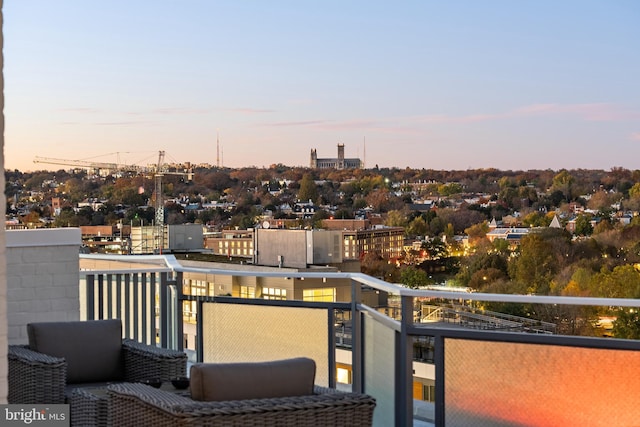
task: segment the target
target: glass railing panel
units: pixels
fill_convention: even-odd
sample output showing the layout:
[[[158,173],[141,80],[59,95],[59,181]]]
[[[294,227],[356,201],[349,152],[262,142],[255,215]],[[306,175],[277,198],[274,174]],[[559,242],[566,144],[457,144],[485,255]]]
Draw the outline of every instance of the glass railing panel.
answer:
[[[586,348],[539,344],[481,341],[446,338],[445,343],[445,426],[628,426],[637,425],[640,414],[638,399],[640,395],[640,351]]]
[[[329,338],[328,309],[254,305],[246,304],[203,303],[203,361],[212,363],[253,362],[275,360],[302,356],[312,358],[316,363],[316,385],[329,386]]]
[[[365,314],[363,320],[364,341],[363,345],[364,359],[364,392],[376,398],[376,409],[374,413],[374,426],[395,426],[395,372],[396,360],[395,331],[379,322],[369,315]]]

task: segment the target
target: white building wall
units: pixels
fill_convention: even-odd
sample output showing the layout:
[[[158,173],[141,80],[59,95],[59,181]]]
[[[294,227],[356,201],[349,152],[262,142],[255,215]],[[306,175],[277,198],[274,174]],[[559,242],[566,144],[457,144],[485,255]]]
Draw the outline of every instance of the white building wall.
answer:
[[[10,230],[5,232],[6,253],[5,251],[6,267],[8,344],[23,344],[27,342],[26,325],[31,322],[80,320],[79,303],[79,250],[81,243],[81,234],[79,228],[62,228],[58,229],[24,230]]]

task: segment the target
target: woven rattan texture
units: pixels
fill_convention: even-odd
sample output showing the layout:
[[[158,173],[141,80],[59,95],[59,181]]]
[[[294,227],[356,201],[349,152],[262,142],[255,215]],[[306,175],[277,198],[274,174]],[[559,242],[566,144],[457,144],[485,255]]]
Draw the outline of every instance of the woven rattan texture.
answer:
[[[316,386],[314,395],[285,398],[257,399],[242,401],[214,402],[198,402],[187,398],[139,384],[117,384],[109,387],[109,407],[110,423],[115,426],[132,427],[142,425],[165,426],[235,426],[293,426],[297,427],[314,426],[371,426],[376,401],[370,396],[354,393],[343,393]]]
[[[9,346],[8,351],[8,403],[36,404],[41,403],[56,404],[65,403],[66,367],[66,362],[61,358],[57,358],[33,351],[24,346]]]

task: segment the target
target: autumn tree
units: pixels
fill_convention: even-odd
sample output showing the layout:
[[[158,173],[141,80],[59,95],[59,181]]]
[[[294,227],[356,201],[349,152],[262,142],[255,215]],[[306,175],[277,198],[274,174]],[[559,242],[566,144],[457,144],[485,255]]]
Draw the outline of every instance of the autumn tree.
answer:
[[[616,319],[613,324],[613,328],[612,332],[614,337],[622,339],[640,339],[640,310],[637,308],[619,308],[616,313]]]
[[[489,231],[489,225],[487,221],[485,221],[475,224],[469,227],[464,230],[469,239],[469,242],[473,245],[477,244],[480,241],[486,238],[486,235]]]
[[[496,268],[488,267],[490,268],[483,268],[478,270],[472,274],[467,286],[477,290],[483,292],[487,291],[494,282],[507,280],[508,278],[504,271]]]
[[[389,260],[384,258],[376,250],[371,252],[368,252],[361,257],[361,272],[368,275],[390,282],[397,282],[399,279],[398,269],[393,264],[389,263]]]
[[[461,193],[463,190],[462,186],[458,183],[446,183],[448,184],[443,184],[439,186],[438,187],[438,193],[443,196],[447,197],[452,195]]]
[[[509,268],[510,276],[512,280],[526,286],[527,293],[539,294],[544,295],[549,293],[551,281],[558,270],[558,262],[554,255],[552,245],[541,236],[537,234],[530,234],[522,238],[520,246],[520,252],[516,259],[510,263]]]
[[[418,216],[412,220],[409,224],[407,228],[407,234],[410,236],[425,236],[428,231],[428,225],[425,220],[422,216]]]
[[[587,203],[587,207],[593,210],[599,211],[609,209],[612,204],[617,201],[621,198],[621,193],[615,193],[611,194],[605,191],[599,191],[591,195],[591,196]]]
[[[400,272],[400,282],[406,286],[415,289],[424,286],[428,285],[431,281],[424,270],[417,268],[412,265],[409,265],[402,268]]]
[[[636,298],[640,293],[640,273],[631,265],[626,264],[614,267],[611,271],[604,266],[601,271],[591,277],[590,287],[591,295],[598,297],[613,298]]]
[[[593,232],[593,227],[591,223],[591,215],[587,214],[580,214],[575,221],[575,229],[574,233],[579,236],[590,236]]]
[[[400,210],[392,210],[387,213],[385,221],[385,225],[392,227],[405,227],[408,225],[408,221],[406,213]]]
[[[421,248],[424,249],[431,259],[437,259],[442,258],[447,256],[447,249],[445,243],[439,237],[433,237],[435,238],[429,239],[422,243]]]
[[[300,181],[300,187],[298,193],[298,200],[306,202],[307,201],[315,201],[318,197],[318,190],[314,180],[311,174],[305,174]]]
[[[573,191],[575,182],[575,178],[566,170],[564,169],[557,174],[553,177],[552,191],[560,191],[563,195],[566,201],[571,201],[573,197]]]

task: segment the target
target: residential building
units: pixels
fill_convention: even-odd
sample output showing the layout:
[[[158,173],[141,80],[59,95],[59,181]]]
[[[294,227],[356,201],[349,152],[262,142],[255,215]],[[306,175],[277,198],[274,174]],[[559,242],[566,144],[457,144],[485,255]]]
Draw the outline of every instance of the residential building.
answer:
[[[376,252],[386,258],[397,258],[403,254],[404,240],[404,229],[400,227],[388,227],[382,226],[368,227],[368,220],[324,220],[323,225],[328,229],[314,230],[301,230],[262,228],[257,228],[254,233],[254,264],[259,265],[279,267],[304,268],[313,265],[340,265],[342,270],[356,271],[360,268],[351,264],[359,263],[362,256],[369,252]]]
[[[322,221],[322,227],[331,230],[341,230],[343,245],[343,256],[345,260],[358,260],[365,254],[369,252],[377,252],[382,256],[386,258],[395,258],[401,256],[404,250],[404,227],[389,227],[382,225],[372,225],[372,220],[368,219],[358,220],[327,219]]]
[[[79,227],[81,232],[82,244],[92,253],[102,253],[125,254],[129,254],[131,250],[130,246],[131,240],[131,225],[118,224],[116,225],[84,226]]]
[[[254,252],[253,239],[254,229],[248,229],[246,230],[225,230],[218,232],[208,232],[204,234],[204,248],[210,250],[213,254],[230,257],[253,258]]]
[[[163,238],[161,242],[158,233],[158,227],[152,225],[148,226],[131,227],[131,254],[144,254],[198,251],[204,250],[204,234],[202,225],[196,224],[178,224],[176,225],[167,225],[163,227]]]
[[[497,239],[503,239],[508,241],[511,245],[515,245],[519,244],[521,239],[525,236],[530,233],[531,229],[522,227],[498,227],[490,230],[485,236],[492,242]]]

